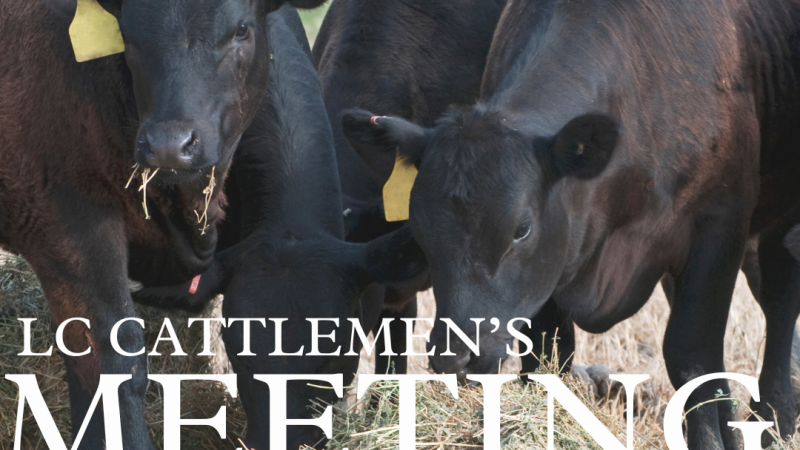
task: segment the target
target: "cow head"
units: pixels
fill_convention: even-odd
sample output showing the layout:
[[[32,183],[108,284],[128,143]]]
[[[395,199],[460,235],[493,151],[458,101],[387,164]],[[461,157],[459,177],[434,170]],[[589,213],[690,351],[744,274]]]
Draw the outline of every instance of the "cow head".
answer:
[[[397,150],[420,170],[411,194],[409,225],[428,262],[437,305],[437,318],[450,318],[474,339],[475,325],[470,318],[486,318],[480,341],[480,356],[475,355],[457,338],[451,339],[451,356],[433,356],[430,361],[437,371],[460,373],[489,373],[497,370],[498,361],[506,356],[505,345],[513,340],[504,325],[513,318],[532,318],[553,293],[564,269],[567,256],[570,223],[564,190],[557,188],[570,179],[587,179],[597,176],[610,161],[618,136],[616,122],[608,116],[592,114],[577,117],[551,136],[529,137],[513,129],[504,115],[479,108],[466,111],[453,111],[438,122],[434,129],[424,129],[398,118],[373,118],[367,111],[351,110],[342,117],[345,134],[357,150],[363,153]],[[437,319],[430,344],[437,346],[436,355],[446,350],[446,327]],[[503,326],[496,332],[490,318],[498,318]]]
[[[250,123],[267,91],[270,60],[266,15],[283,5],[287,0],[100,0],[101,4],[118,18],[126,47],[125,57],[133,77],[134,92],[140,120],[135,149],[135,161],[144,167],[170,169],[160,171],[161,182],[177,181],[187,178],[198,178],[213,166],[227,166],[243,132]],[[306,8],[319,6],[324,0],[292,0],[291,5]]]

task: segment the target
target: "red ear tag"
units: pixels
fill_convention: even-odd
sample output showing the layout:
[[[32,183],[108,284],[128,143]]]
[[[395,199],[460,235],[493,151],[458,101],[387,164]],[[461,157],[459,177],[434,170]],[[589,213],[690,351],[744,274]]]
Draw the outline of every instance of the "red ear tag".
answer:
[[[197,291],[201,277],[201,275],[196,275],[192,280],[192,282],[190,287],[188,291],[191,294],[195,294]]]

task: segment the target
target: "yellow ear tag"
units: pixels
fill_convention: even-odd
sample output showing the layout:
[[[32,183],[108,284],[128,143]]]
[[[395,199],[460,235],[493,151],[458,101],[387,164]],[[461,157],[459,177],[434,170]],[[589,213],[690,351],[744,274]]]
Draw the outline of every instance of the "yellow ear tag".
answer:
[[[118,23],[115,17],[104,9],[96,0],[77,0],[77,7],[75,16],[69,29],[70,36],[77,61],[82,62],[124,52],[124,44]]]
[[[409,216],[409,210],[410,194],[418,172],[414,165],[407,165],[405,161],[398,154],[396,158],[394,169],[389,179],[383,187],[383,193],[385,216],[387,222],[394,222],[408,220]]]

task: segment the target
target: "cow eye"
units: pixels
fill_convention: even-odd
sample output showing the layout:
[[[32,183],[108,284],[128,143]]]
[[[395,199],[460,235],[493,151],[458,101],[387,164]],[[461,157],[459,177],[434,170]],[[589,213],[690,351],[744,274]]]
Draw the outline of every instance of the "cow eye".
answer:
[[[237,39],[242,40],[248,37],[250,29],[248,25],[243,23],[238,26],[235,36]]]
[[[514,243],[517,243],[523,240],[529,236],[531,232],[531,226],[530,222],[525,222],[520,224],[516,230],[514,236]]]

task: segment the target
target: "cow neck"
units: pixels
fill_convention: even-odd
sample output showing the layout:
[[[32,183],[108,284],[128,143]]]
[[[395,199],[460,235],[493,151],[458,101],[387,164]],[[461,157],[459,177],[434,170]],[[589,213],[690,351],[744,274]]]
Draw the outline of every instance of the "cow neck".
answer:
[[[272,55],[270,84],[267,96],[251,125],[244,134],[236,154],[231,176],[241,200],[241,233],[243,238],[255,229],[270,230],[280,236],[290,235],[297,237],[322,233],[342,239],[344,235],[340,185],[331,132],[316,73],[308,53],[298,42],[294,32],[278,15],[270,15],[270,38]]]
[[[482,87],[481,98],[489,110],[501,111],[511,122],[514,128],[531,137],[551,137],[571,119],[589,111],[613,113],[620,88],[619,74],[624,72],[626,54],[617,37],[606,27],[598,26],[592,15],[592,7],[585,5],[572,12],[560,2],[546,1],[542,2],[512,2],[504,11],[489,57]]]

